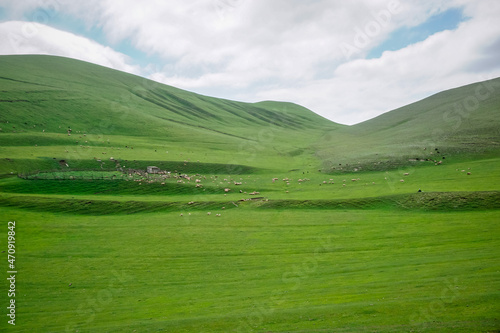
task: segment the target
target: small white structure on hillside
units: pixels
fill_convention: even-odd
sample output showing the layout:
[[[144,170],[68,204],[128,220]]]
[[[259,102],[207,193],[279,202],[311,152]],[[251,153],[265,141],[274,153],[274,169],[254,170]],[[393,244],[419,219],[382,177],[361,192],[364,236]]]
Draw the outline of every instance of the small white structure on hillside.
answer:
[[[160,172],[160,168],[159,168],[155,166],[148,166],[147,169],[147,173],[152,174],[156,174]]]

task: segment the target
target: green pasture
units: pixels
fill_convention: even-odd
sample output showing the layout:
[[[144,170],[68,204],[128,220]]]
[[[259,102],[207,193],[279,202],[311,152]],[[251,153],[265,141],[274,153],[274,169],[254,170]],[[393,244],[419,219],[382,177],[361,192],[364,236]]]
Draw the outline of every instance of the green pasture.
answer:
[[[16,332],[124,332],[287,332],[291,331],[310,332],[333,331],[347,332],[400,331],[431,332],[485,332],[498,328],[500,263],[498,259],[498,211],[467,212],[349,211],[303,210],[259,211],[252,209],[223,211],[221,218],[198,211],[180,218],[178,213],[153,213],[88,217],[70,214],[40,213],[8,208],[1,211],[2,220],[15,220],[18,237],[18,312]]]
[[[26,179],[11,177],[0,179],[0,191],[7,193],[30,194],[44,195],[49,194],[59,194],[71,197],[88,195],[125,197],[130,196],[135,200],[145,200],[151,197],[167,197],[171,201],[194,201],[209,197],[213,200],[237,200],[261,197],[268,199],[306,199],[310,200],[358,198],[417,193],[419,189],[423,192],[451,192],[498,191],[500,183],[500,158],[489,158],[483,160],[461,161],[454,163],[449,161],[441,165],[409,165],[401,169],[373,172],[358,172],[335,174],[326,174],[317,170],[307,169],[281,172],[274,170],[251,169],[240,166],[228,167],[226,165],[195,163],[191,166],[182,162],[170,164],[176,169],[189,169],[191,180],[183,179],[181,184],[173,174],[168,178],[163,178],[159,175],[150,175],[142,180],[137,176],[130,178],[125,172],[111,171],[103,171],[99,169],[92,171],[75,171],[60,165],[56,171],[34,174]],[[217,172],[239,170],[240,167],[249,173],[239,174],[219,173]],[[162,161],[149,161],[161,166]],[[88,161],[96,166],[100,162]],[[254,196],[249,194],[253,192],[259,192]],[[203,187],[197,188],[197,183]],[[231,190],[225,193],[226,188]]]
[[[165,184],[111,179],[118,171],[66,171],[67,175],[86,179],[23,179],[12,176],[0,179],[1,220],[16,220],[17,226],[19,309],[17,331],[80,332],[157,332],[309,332],[334,331],[346,332],[401,331],[430,332],[486,332],[498,327],[500,263],[498,259],[499,231],[498,159],[413,167],[397,170],[330,175],[305,171],[267,172],[258,170],[248,174],[230,175],[193,174],[193,182],[179,183],[174,179],[165,179]],[[203,188],[195,188],[195,179],[202,179]],[[261,191],[258,196],[249,195],[250,191]],[[104,179],[90,179],[98,174]],[[425,192],[415,192],[421,186]]]

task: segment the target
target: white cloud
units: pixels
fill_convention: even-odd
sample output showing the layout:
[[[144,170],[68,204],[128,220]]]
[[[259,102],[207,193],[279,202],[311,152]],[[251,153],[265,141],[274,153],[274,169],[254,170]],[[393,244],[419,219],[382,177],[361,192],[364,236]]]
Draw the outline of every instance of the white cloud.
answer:
[[[139,68],[129,64],[130,59],[125,55],[115,51],[109,47],[104,46],[86,38],[79,36],[44,25],[31,22],[10,21],[8,22],[0,23],[0,54],[43,54],[54,55],[73,58],[132,73],[139,74]]]
[[[61,0],[46,0],[57,3],[58,13],[83,20],[86,26],[100,29],[112,47],[125,40],[142,52],[161,60],[143,69],[130,65],[134,60],[83,37],[46,27],[34,38],[26,41],[21,47],[22,52],[56,53],[98,63],[107,66],[144,75],[156,80],[182,88],[225,98],[253,101],[264,99],[284,100],[299,103],[332,120],[349,124],[361,121],[445,89],[480,80],[485,76],[500,75],[494,61],[497,50],[500,46],[500,4],[494,0],[432,0],[410,1],[386,0],[361,0],[354,2],[341,2],[333,0],[196,0],[190,1],[178,0],[141,2],[130,0],[111,0],[76,2]],[[432,15],[461,6],[470,20],[462,23],[455,31],[444,31],[429,37],[424,41],[393,52],[386,52],[378,59],[364,59],[371,49],[388,38],[392,32],[404,26],[418,26]],[[10,1],[13,12],[21,12],[35,8],[38,1],[28,0],[21,6],[19,1]],[[347,58],[342,46],[347,44],[355,46],[357,50]],[[0,26],[4,32],[19,30],[18,26]],[[359,30],[366,35],[364,40],[359,39]],[[4,54],[6,48],[0,42],[0,49]]]

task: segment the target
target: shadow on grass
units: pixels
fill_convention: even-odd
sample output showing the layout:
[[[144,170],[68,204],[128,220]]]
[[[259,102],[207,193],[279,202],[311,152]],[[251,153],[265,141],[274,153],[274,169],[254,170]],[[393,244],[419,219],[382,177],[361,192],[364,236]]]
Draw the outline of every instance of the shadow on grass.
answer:
[[[438,192],[409,194],[368,198],[361,198],[337,200],[269,200],[262,198],[246,201],[238,204],[258,209],[286,210],[290,209],[337,210],[369,210],[373,209],[435,211],[467,211],[500,209],[500,191],[490,192]],[[124,201],[67,199],[40,197],[12,196],[0,197],[0,206],[21,208],[34,211],[59,213],[79,215],[110,215],[163,212],[198,211],[216,210],[224,206],[230,209],[237,209],[237,205],[230,201],[211,201],[195,203],[159,201]]]

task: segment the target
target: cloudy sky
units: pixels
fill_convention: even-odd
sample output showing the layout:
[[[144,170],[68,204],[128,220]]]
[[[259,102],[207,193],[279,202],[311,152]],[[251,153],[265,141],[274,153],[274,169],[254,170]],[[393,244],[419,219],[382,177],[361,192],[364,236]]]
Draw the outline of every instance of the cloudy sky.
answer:
[[[449,88],[500,76],[500,1],[496,0],[244,0],[154,0],[143,1],[123,0],[0,0],[0,54],[46,54],[64,56],[83,60],[139,75],[170,85],[211,96],[249,102],[276,100],[295,102],[333,121],[345,124],[357,123]]]

